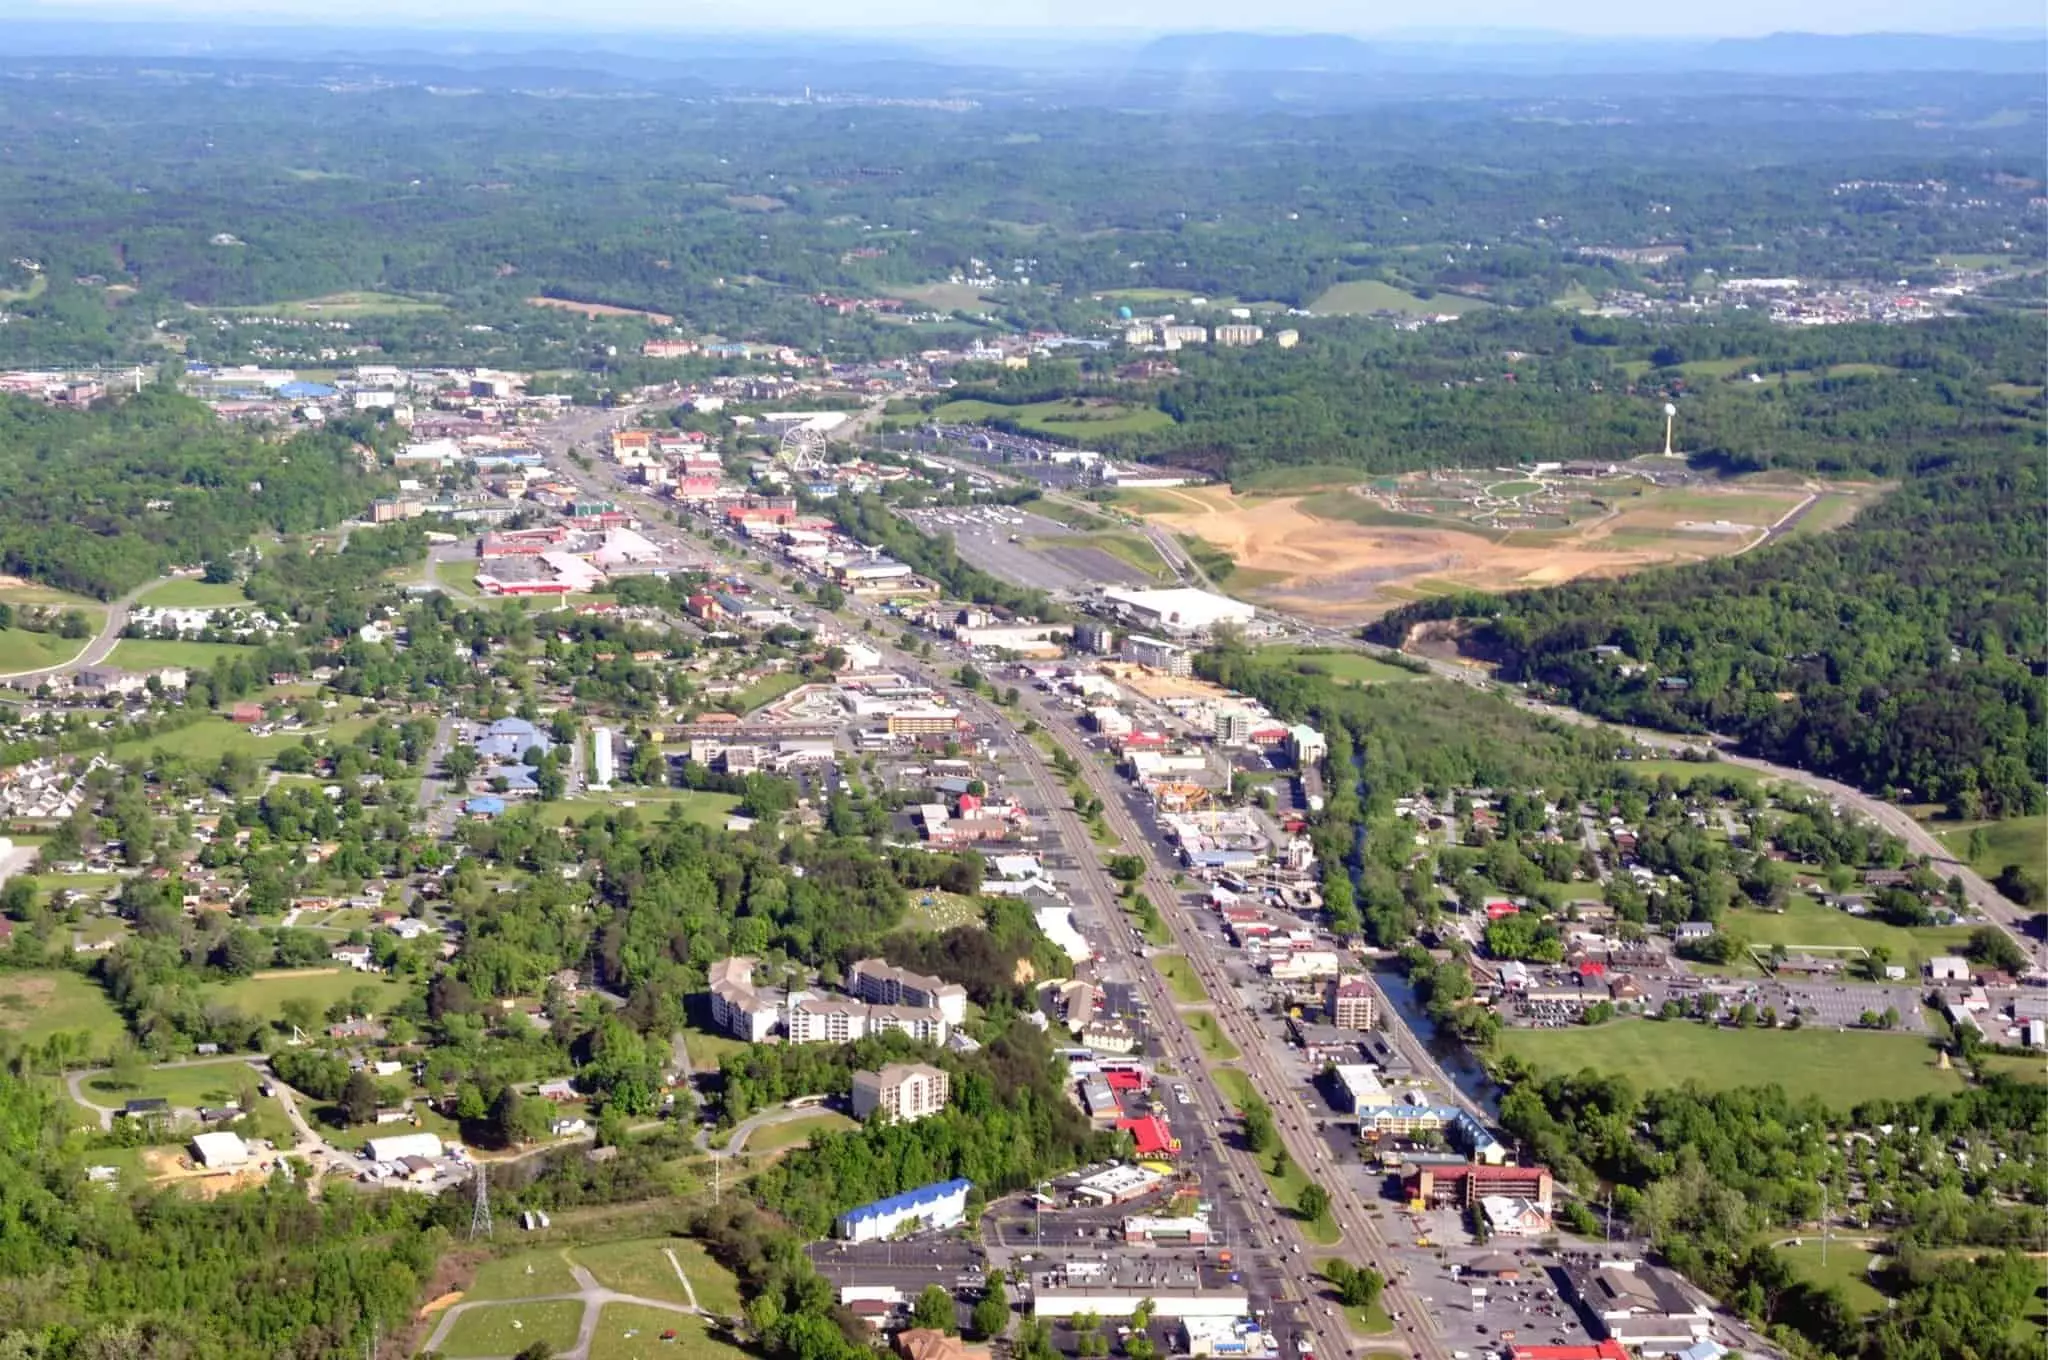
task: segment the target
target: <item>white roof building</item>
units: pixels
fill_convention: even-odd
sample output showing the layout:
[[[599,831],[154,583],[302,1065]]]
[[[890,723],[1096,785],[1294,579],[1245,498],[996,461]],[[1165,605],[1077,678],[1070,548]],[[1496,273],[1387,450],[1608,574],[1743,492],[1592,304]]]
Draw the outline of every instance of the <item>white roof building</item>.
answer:
[[[1157,590],[1110,588],[1104,590],[1103,597],[1118,612],[1147,629],[1182,636],[1206,632],[1219,624],[1249,625],[1257,614],[1252,606],[1212,592],[1183,587]]]
[[[250,1161],[252,1154],[244,1139],[235,1133],[220,1131],[197,1134],[191,1139],[190,1148],[193,1161],[201,1167],[212,1170],[241,1166]]]
[[[394,1162],[409,1156],[437,1158],[443,1155],[443,1144],[438,1135],[421,1132],[370,1138],[365,1145],[365,1152],[371,1160],[381,1162]]]

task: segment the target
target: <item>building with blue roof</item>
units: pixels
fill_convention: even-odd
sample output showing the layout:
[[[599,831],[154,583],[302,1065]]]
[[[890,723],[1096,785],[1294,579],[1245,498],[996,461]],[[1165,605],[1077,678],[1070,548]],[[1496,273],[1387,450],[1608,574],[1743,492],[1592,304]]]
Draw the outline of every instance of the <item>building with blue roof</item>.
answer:
[[[295,380],[280,385],[277,389],[278,396],[296,400],[307,399],[323,399],[338,396],[338,389],[330,385],[304,380]]]
[[[851,1210],[839,1217],[834,1228],[840,1238],[854,1243],[894,1238],[907,1227],[914,1231],[942,1230],[966,1222],[966,1198],[973,1185],[967,1179],[956,1179],[911,1190]]]
[[[475,738],[473,745],[478,755],[485,760],[519,762],[527,750],[538,746],[545,755],[551,748],[551,739],[531,721],[515,717],[495,720]]]
[[[502,815],[507,810],[504,798],[493,795],[471,797],[462,804],[465,814],[472,816],[493,817]]]

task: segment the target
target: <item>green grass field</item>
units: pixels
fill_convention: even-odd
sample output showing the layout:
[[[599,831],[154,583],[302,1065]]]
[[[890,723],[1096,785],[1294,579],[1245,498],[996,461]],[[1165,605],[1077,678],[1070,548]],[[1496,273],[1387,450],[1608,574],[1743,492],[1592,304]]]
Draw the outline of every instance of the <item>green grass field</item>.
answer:
[[[1552,300],[1552,306],[1562,310],[1592,310],[1598,307],[1598,298],[1582,283],[1574,282],[1566,291]]]
[[[742,1306],[738,1280],[727,1267],[711,1258],[702,1243],[692,1239],[676,1239],[668,1244],[691,1282],[700,1306],[710,1313],[727,1316],[738,1316]]]
[[[408,985],[395,979],[339,967],[335,971],[297,970],[270,976],[245,978],[232,983],[210,985],[203,989],[208,999],[226,1001],[248,1015],[275,1019],[285,1001],[296,996],[311,1000],[322,1010],[351,996],[358,989],[366,989],[378,997],[374,1013],[381,1016],[409,993]]]
[[[1791,1264],[1800,1277],[1818,1286],[1834,1285],[1839,1288],[1846,1303],[1859,1314],[1872,1314],[1887,1307],[1887,1297],[1870,1282],[1868,1270],[1873,1254],[1869,1249],[1845,1242],[1837,1237],[1826,1246],[1827,1263],[1822,1264],[1822,1243],[1818,1238],[1802,1239],[1798,1246],[1782,1245],[1772,1248],[1777,1254]]]
[[[473,1283],[465,1293],[465,1298],[481,1300],[517,1300],[543,1295],[575,1292],[578,1286],[561,1249],[551,1248],[521,1252],[487,1261],[479,1266]]]
[[[254,1090],[260,1079],[244,1060],[232,1057],[192,1065],[144,1069],[132,1084],[119,1083],[109,1071],[86,1078],[82,1086],[87,1096],[101,1104],[118,1106],[133,1098],[162,1098],[179,1108],[191,1108],[206,1104],[216,1104],[234,1098],[245,1089]]]
[[[1309,310],[1319,315],[1355,315],[1384,312],[1406,315],[1460,315],[1487,307],[1486,303],[1475,299],[1439,292],[1427,299],[1380,280],[1354,280],[1333,285],[1311,302]]]
[[[218,661],[250,655],[253,649],[235,644],[125,638],[116,643],[108,663],[133,671],[173,666],[197,670],[210,670]]]
[[[499,1304],[472,1309],[458,1318],[439,1350],[453,1360],[469,1357],[510,1356],[537,1342],[545,1342],[557,1351],[568,1349],[576,1342],[585,1306],[581,1301],[565,1300],[548,1302]]]
[[[1978,873],[1994,878],[2007,864],[2017,864],[2038,878],[2048,878],[2048,814],[1995,822],[1945,826],[1934,834],[1960,859],[1966,859]],[[1982,828],[1984,849],[1974,857],[1969,855],[1972,831]]]
[[[701,1072],[717,1072],[724,1055],[746,1049],[749,1045],[742,1040],[690,1026],[682,1031],[685,1045],[693,1070]]]
[[[174,731],[120,743],[110,749],[116,761],[150,757],[159,751],[189,760],[214,762],[230,751],[242,751],[258,761],[270,761],[284,747],[300,744],[310,734],[345,743],[370,726],[372,720],[360,718],[341,721],[317,732],[276,732],[265,735],[253,734],[247,727],[214,715]]]
[[[85,595],[77,594],[34,582],[25,582],[21,584],[0,587],[0,601],[20,605],[64,606],[89,611],[104,610],[104,603]]]
[[[1269,494],[1298,494],[1312,491],[1346,488],[1361,481],[1363,474],[1359,467],[1333,464],[1310,464],[1262,468],[1233,481],[1232,488],[1240,495]],[[1186,503],[1177,503],[1175,508],[1186,510]]]
[[[1079,399],[1046,401],[1012,406],[976,400],[951,401],[934,410],[932,419],[948,422],[969,423],[998,419],[1010,422],[1029,432],[1085,439],[1093,436],[1141,433],[1173,427],[1173,418],[1157,408],[1114,402],[1090,402],[1076,404]]]
[[[1980,1066],[1986,1073],[2008,1076],[2018,1080],[2040,1084],[2048,1082],[2048,1057],[2011,1054],[1988,1054],[1979,1059]]]
[[[200,309],[234,314],[328,319],[419,314],[445,310],[443,304],[394,294],[365,291],[347,291],[316,298],[286,301],[250,306]]]
[[[953,894],[934,891],[919,894],[913,898],[906,912],[905,924],[917,929],[938,933],[958,926],[978,924],[982,922],[982,913],[974,899]]]
[[[1324,651],[1292,647],[1270,647],[1260,649],[1259,656],[1291,661],[1299,672],[1325,674],[1351,686],[1422,678],[1418,673],[1358,652]]]
[[[0,675],[37,670],[71,661],[85,649],[91,639],[66,639],[53,633],[33,632],[21,629],[0,630]]]
[[[602,1285],[615,1291],[685,1305],[689,1300],[675,1267],[663,1253],[663,1248],[675,1245],[669,1239],[648,1238],[575,1247],[570,1254],[574,1263],[588,1269]]]
[[[1728,913],[1721,927],[1752,945],[1767,948],[1775,943],[1786,946],[1883,947],[1891,953],[1894,962],[1908,964],[1910,973],[1917,977],[1917,964],[1931,956],[1958,951],[1970,936],[1968,927],[1897,927],[1871,917],[1856,917],[1819,903],[1801,892],[1789,896],[1785,912],[1777,913],[1746,909]]]
[[[1544,1072],[1576,1072],[1587,1068],[1628,1077],[1640,1088],[1677,1086],[1691,1080],[1712,1091],[1777,1082],[1794,1095],[1812,1095],[1840,1109],[1873,1098],[1910,1099],[1922,1094],[1953,1094],[1964,1086],[1961,1073],[1937,1069],[1934,1051],[1923,1036],[1814,1029],[1767,1031],[1709,1027],[1698,1023],[1627,1020],[1594,1027],[1535,1030],[1507,1028],[1498,1039],[1502,1049]]]
[[[1204,1011],[1183,1014],[1183,1018],[1207,1057],[1218,1062],[1234,1061],[1241,1056],[1241,1051],[1224,1032],[1215,1015]]]
[[[210,607],[243,605],[250,602],[240,586],[232,583],[214,584],[195,579],[180,578],[167,581],[146,591],[139,599],[139,604],[162,607]]]
[[[590,795],[537,805],[541,824],[557,826],[573,817],[579,821],[598,811],[617,811],[630,802],[642,821],[664,822],[675,808],[682,808],[686,821],[705,826],[722,826],[741,801],[738,795],[697,790],[634,789],[630,792],[616,788],[611,795]]]
[[[57,1032],[88,1034],[88,1052],[98,1056],[125,1031],[124,1023],[100,987],[78,974],[59,971],[0,972],[0,1033],[25,1042],[38,1043]]]
[[[1311,1179],[1307,1172],[1290,1158],[1285,1162],[1280,1174],[1274,1174],[1271,1154],[1262,1154],[1258,1157],[1261,1172],[1272,1194],[1275,1206],[1291,1219],[1310,1242],[1325,1245],[1334,1245],[1342,1240],[1342,1232],[1332,1217],[1327,1215],[1315,1220],[1303,1219],[1294,1206]]]
[[[940,282],[920,285],[901,286],[885,290],[885,295],[905,299],[937,311],[963,311],[977,312],[987,310],[987,303],[979,290],[962,284]]]
[[[819,1134],[843,1131],[857,1127],[856,1121],[834,1111],[824,1110],[807,1117],[761,1127],[750,1134],[744,1145],[744,1152],[750,1156],[771,1154],[808,1143]]]
[[[613,1303],[603,1307],[590,1350],[590,1360],[746,1360],[750,1354],[714,1337],[700,1318],[639,1305]],[[665,1341],[660,1338],[667,1332],[674,1332],[674,1339]]]
[[[1165,980],[1177,1000],[1185,1004],[1202,1004],[1210,1000],[1206,989],[1187,958],[1179,954],[1158,954],[1151,957],[1153,965]]]

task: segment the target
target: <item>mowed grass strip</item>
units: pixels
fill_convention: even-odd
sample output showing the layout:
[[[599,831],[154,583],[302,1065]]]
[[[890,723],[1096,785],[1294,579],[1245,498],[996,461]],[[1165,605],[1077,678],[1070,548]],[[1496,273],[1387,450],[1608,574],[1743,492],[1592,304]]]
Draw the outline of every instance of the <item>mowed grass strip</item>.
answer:
[[[1177,1000],[1184,1004],[1204,1004],[1211,999],[1188,957],[1180,954],[1159,954],[1152,956],[1153,965],[1165,980]]]
[[[472,1357],[512,1356],[540,1341],[558,1352],[572,1347],[577,1339],[585,1304],[570,1299],[545,1302],[491,1304],[468,1310],[457,1319],[439,1350],[453,1360],[468,1360]]]
[[[1676,1087],[1692,1081],[1708,1091],[1777,1084],[1795,1096],[1814,1096],[1831,1106],[1844,1109],[1871,1098],[1905,1100],[1925,1094],[1955,1094],[1965,1085],[1962,1073],[1938,1069],[1935,1050],[1925,1037],[1907,1034],[1811,1029],[1769,1031],[1714,1027],[1690,1021],[1625,1020],[1594,1027],[1503,1031],[1498,1042],[1503,1050],[1545,1073],[1575,1073],[1587,1069],[1628,1078],[1640,1089]]]
[[[602,1309],[590,1350],[590,1360],[747,1360],[749,1354],[713,1336],[702,1319],[643,1305],[612,1303]]]
[[[555,1294],[574,1293],[579,1288],[563,1254],[558,1248],[518,1253],[484,1262],[478,1269],[474,1280],[464,1297],[471,1300],[516,1300]]]
[[[98,1056],[125,1031],[124,1023],[101,988],[79,974],[57,971],[0,972],[0,1032],[28,1043],[38,1043],[56,1033],[86,1033],[88,1051]]]

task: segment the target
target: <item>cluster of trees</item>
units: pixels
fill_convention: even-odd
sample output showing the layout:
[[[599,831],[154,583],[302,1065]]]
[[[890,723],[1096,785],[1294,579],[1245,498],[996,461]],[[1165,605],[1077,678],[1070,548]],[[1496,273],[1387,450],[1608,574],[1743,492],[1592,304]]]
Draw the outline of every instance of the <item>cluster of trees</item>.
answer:
[[[1958,816],[1973,818],[2039,811],[2048,779],[2048,625],[2039,607],[2039,563],[2048,557],[2048,489],[2037,445],[2000,460],[1933,460],[1884,501],[1838,532],[1788,538],[1737,558],[1502,597],[1440,597],[1401,608],[1375,624],[1370,636],[1395,643],[1420,622],[1470,616],[1479,619],[1466,645],[1503,663],[1505,677],[1550,687],[1583,708],[1622,721],[1682,730],[1727,732],[1753,753],[1880,791],[1947,803]],[[1629,674],[1592,648],[1612,644],[1648,670]]]
[[[66,1360],[122,1355],[207,1356],[223,1360],[356,1354],[380,1331],[390,1335],[408,1321],[462,1207],[454,1197],[340,1194],[309,1200],[302,1186],[280,1184],[203,1199],[173,1189],[159,1193],[111,1193],[85,1177],[93,1152],[55,1096],[10,1074],[0,1072],[0,1272],[10,1280],[8,1305],[0,1321],[0,1350]]]
[[[977,1198],[1021,1189],[1070,1166],[1116,1155],[1128,1138],[1095,1130],[1064,1093],[1047,1038],[1020,1019],[974,1054],[944,1057],[954,1074],[949,1109],[909,1125],[877,1122],[857,1131],[824,1135],[754,1178],[753,1189],[760,1202],[812,1236],[824,1236],[839,1212],[918,1186],[959,1177],[973,1181]]]
[[[155,383],[132,396],[106,400],[87,410],[64,410],[25,398],[0,395],[0,477],[8,491],[0,528],[0,570],[101,599],[112,598],[157,576],[169,565],[204,561],[264,530],[299,533],[360,512],[379,486],[345,437],[314,431],[280,442],[222,423],[198,402]]]
[[[1498,1070],[1511,1088],[1502,1105],[1503,1126],[1567,1180],[1614,1185],[1614,1207],[1679,1268],[1763,1324],[1795,1330],[1825,1355],[1873,1360],[1911,1360],[1966,1352],[2014,1358],[2034,1353],[2018,1341],[2040,1276],[2016,1254],[2048,1231],[2047,1089],[1998,1077],[1955,1096],[1871,1103],[1844,1113],[1813,1099],[1792,1099],[1778,1086],[1708,1092],[1692,1087],[1639,1092],[1625,1079],[1587,1073],[1538,1079],[1508,1060]],[[1899,1245],[1891,1272],[1900,1303],[1872,1326],[1856,1316],[1835,1289],[1797,1281],[1781,1256],[1753,1243],[1765,1231],[1808,1228],[1822,1212],[1824,1192],[1836,1228],[1884,1233]],[[1974,1260],[1936,1258],[1930,1248],[1975,1247],[1991,1253]],[[2032,1281],[2017,1289],[2015,1263]]]

